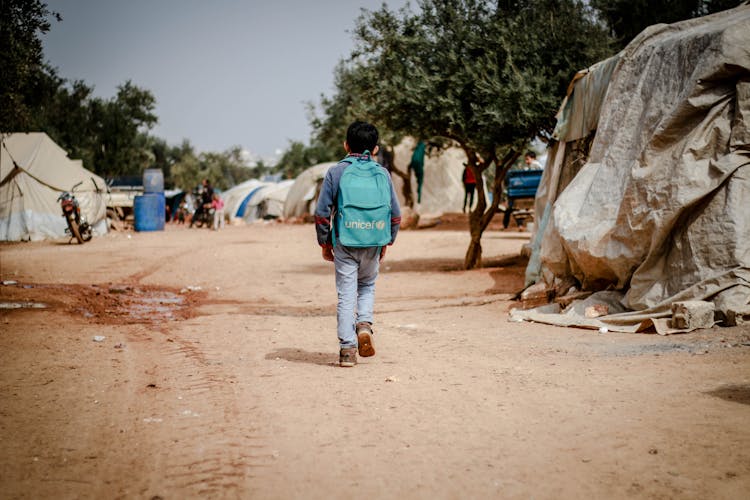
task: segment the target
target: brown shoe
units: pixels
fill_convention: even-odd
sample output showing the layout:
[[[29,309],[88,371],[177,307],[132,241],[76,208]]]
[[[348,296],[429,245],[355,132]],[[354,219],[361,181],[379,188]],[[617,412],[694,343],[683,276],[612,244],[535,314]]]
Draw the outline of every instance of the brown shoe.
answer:
[[[358,351],[360,356],[365,357],[370,357],[375,355],[375,350],[372,343],[372,337],[373,333],[370,322],[361,322],[356,324],[356,331],[358,339]]]
[[[353,348],[344,348],[340,349],[340,358],[339,363],[341,367],[354,367],[357,363],[357,348],[351,347]]]

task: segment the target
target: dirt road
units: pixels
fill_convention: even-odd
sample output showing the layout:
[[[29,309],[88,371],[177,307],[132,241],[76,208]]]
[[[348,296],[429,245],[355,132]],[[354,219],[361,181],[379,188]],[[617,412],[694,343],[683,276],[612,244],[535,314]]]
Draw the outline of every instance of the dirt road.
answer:
[[[720,328],[682,336],[608,334],[507,321],[511,294],[521,288],[524,263],[516,256],[528,233],[491,231],[483,238],[485,260],[493,267],[467,272],[459,268],[468,241],[466,231],[405,231],[386,257],[378,284],[374,343],[378,354],[349,369],[339,368],[335,323],[335,295],[332,266],[321,259],[311,226],[271,224],[229,228],[220,232],[170,227],[163,233],[114,233],[81,246],[63,241],[0,245],[0,278],[18,283],[0,286],[0,303],[44,303],[46,308],[0,309],[0,498],[347,498],[357,495],[379,498],[739,498],[750,492],[750,327]]]

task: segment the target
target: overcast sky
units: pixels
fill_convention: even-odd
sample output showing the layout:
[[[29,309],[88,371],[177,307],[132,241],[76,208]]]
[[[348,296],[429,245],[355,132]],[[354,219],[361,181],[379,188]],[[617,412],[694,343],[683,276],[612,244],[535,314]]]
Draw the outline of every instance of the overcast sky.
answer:
[[[290,140],[309,141],[310,133],[305,106],[306,101],[318,102],[320,94],[332,95],[333,71],[337,61],[349,54],[353,46],[351,31],[361,8],[376,9],[384,2],[376,0],[213,0],[47,0],[50,9],[63,15],[63,22],[53,22],[51,31],[43,37],[45,59],[67,79],[81,79],[94,88],[96,96],[112,98],[118,86],[128,80],[154,94],[159,122],[151,133],[174,145],[186,138],[200,151],[223,151],[237,144],[266,158],[286,148]],[[408,0],[386,0],[391,9],[406,5]]]

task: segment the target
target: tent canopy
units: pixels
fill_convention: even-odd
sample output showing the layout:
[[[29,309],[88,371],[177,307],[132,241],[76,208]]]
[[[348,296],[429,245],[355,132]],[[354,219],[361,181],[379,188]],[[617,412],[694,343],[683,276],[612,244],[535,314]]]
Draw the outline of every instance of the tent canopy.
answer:
[[[438,153],[426,154],[424,161],[424,178],[422,190],[422,199],[418,209],[421,214],[439,215],[448,212],[461,212],[463,207],[464,189],[462,180],[464,167],[466,160],[465,153],[460,148],[451,147]],[[412,138],[407,138],[394,148],[394,162],[400,170],[406,170],[417,142]],[[393,185],[400,202],[403,206],[404,200],[402,192],[403,181],[398,175],[392,175]],[[417,201],[417,181],[413,171],[411,181],[413,200]]]
[[[283,216],[284,205],[287,197],[295,180],[283,180],[278,182],[267,185],[263,187],[248,198],[245,214],[245,220],[250,221],[256,219],[278,218]]]
[[[242,209],[244,214],[244,208],[242,204],[249,194],[255,191],[255,190],[268,184],[256,179],[251,179],[233,187],[222,193],[222,197],[225,204],[224,209],[227,216],[231,218],[236,217],[242,217],[243,214],[238,212]]]
[[[70,160],[65,152],[43,132],[3,134],[0,149],[0,240],[15,241],[65,237],[66,225],[57,199],[61,192],[70,191],[78,184],[73,193],[79,202],[82,214],[98,233],[106,231],[106,224],[102,223],[106,215],[106,184],[102,178],[82,167],[80,160]]]
[[[283,216],[286,218],[303,216],[307,214],[313,214],[315,210],[315,205],[321,184],[329,168],[337,163],[327,162],[310,167],[297,176],[294,181],[289,190],[284,206]]]

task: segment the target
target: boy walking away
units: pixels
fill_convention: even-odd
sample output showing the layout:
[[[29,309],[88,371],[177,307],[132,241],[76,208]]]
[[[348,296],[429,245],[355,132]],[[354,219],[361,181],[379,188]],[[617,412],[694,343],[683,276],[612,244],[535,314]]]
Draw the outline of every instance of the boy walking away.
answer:
[[[344,144],[347,156],[327,172],[320,193],[315,214],[317,239],[322,248],[322,255],[325,260],[334,262],[336,287],[338,296],[337,313],[337,331],[340,347],[339,366],[350,367],[357,363],[357,353],[363,357],[373,356],[375,352],[372,340],[373,332],[374,285],[379,271],[379,263],[385,256],[387,246],[394,244],[401,220],[399,204],[388,172],[371,158],[378,152],[378,130],[367,122],[356,121],[349,126]]]

